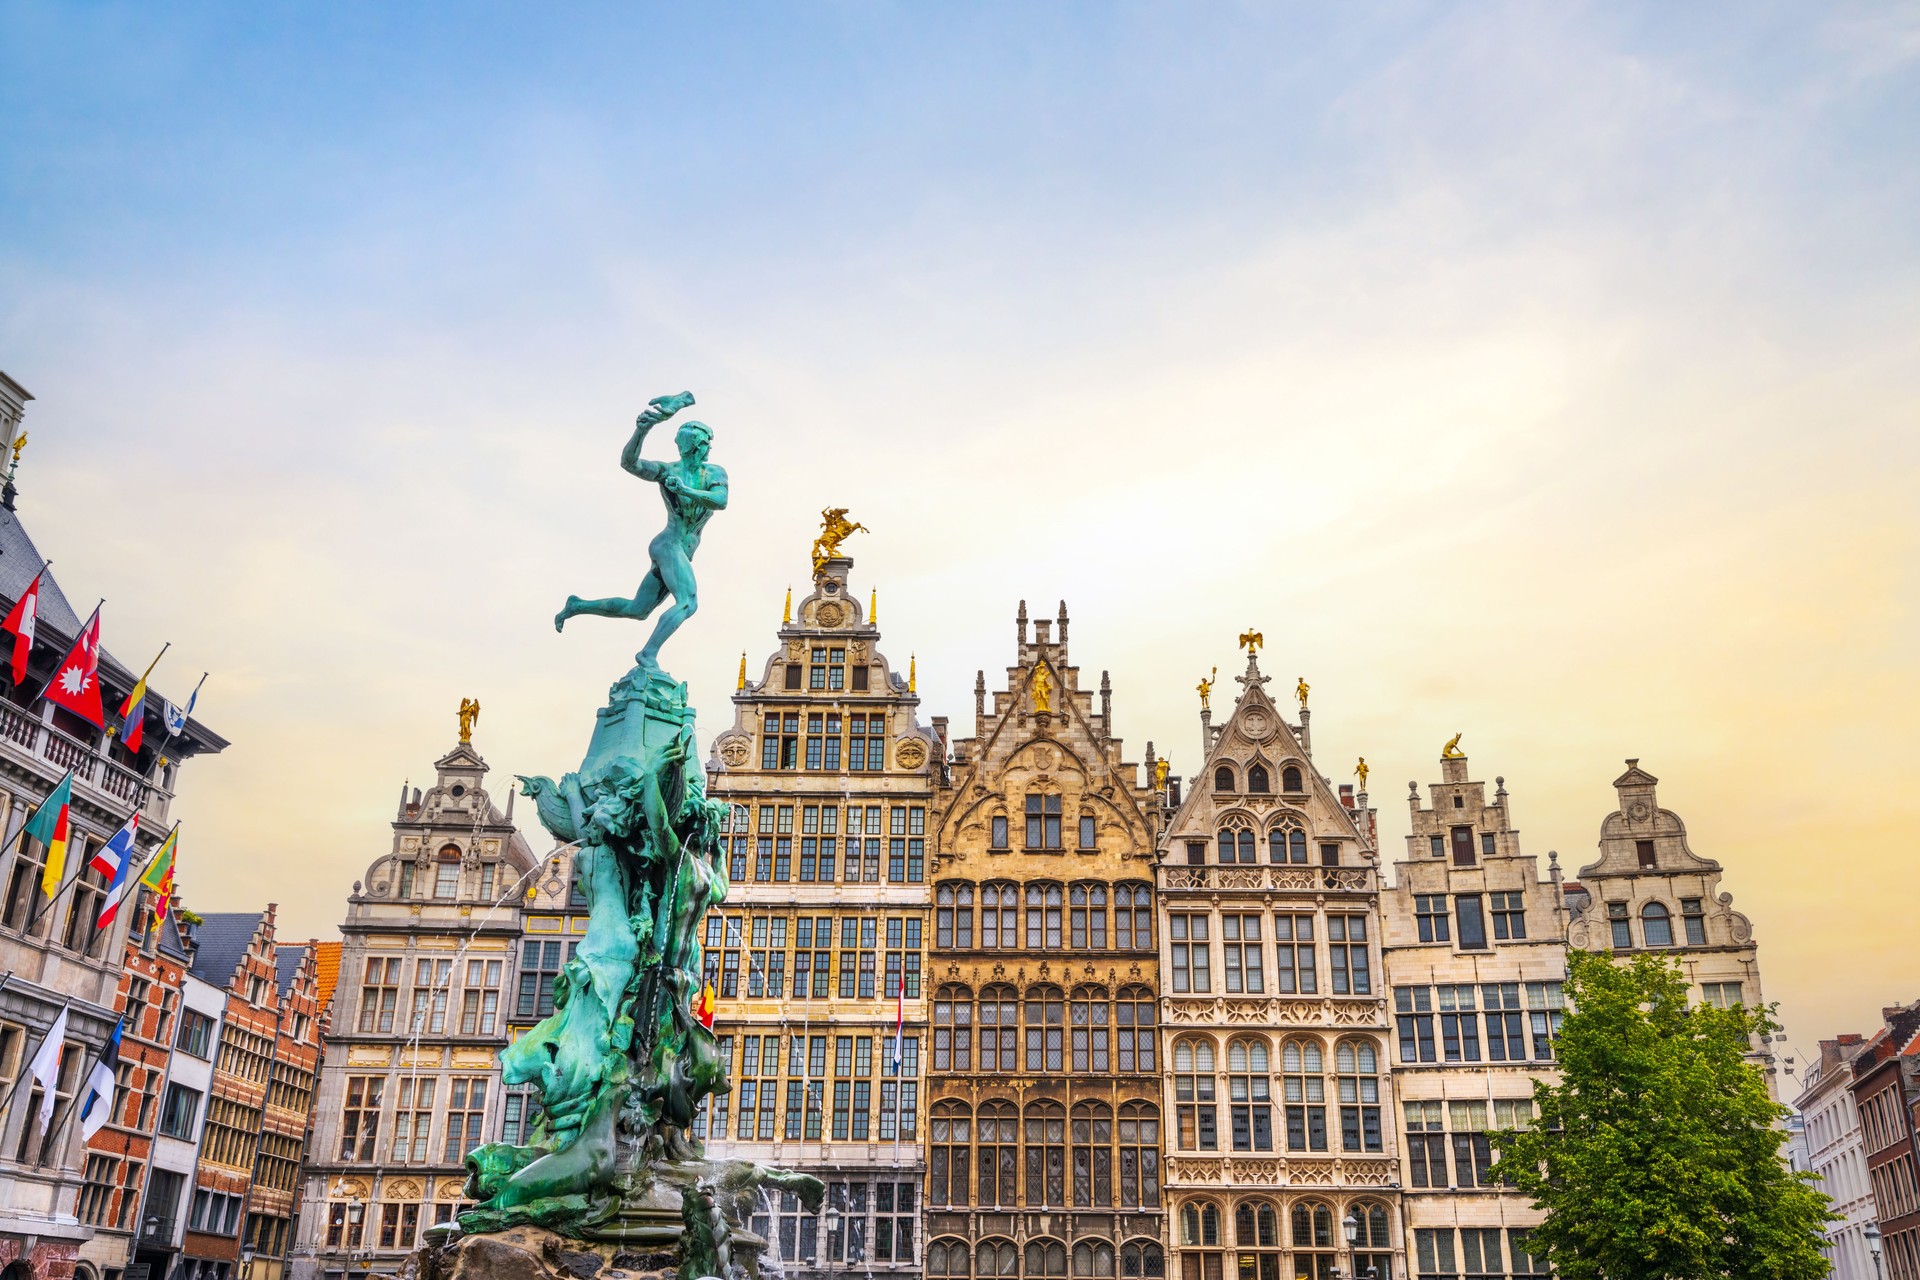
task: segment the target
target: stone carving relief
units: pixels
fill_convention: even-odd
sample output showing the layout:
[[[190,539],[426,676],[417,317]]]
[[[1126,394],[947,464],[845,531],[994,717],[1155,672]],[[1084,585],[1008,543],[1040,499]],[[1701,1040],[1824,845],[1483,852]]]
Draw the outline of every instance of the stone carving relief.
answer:
[[[722,739],[719,748],[720,759],[730,768],[740,768],[745,766],[751,758],[751,746],[745,735],[731,735]]]
[[[842,625],[846,616],[844,606],[836,601],[825,601],[816,606],[814,613],[815,622],[823,628],[836,628]]]
[[[902,738],[895,747],[895,759],[898,766],[903,769],[912,770],[920,768],[926,762],[927,752],[924,742],[917,738]]]

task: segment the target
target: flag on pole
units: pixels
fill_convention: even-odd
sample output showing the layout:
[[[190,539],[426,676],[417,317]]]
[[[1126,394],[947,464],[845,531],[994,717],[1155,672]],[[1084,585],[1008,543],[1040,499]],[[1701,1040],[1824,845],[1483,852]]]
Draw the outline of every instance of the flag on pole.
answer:
[[[44,693],[47,699],[73,712],[100,728],[105,729],[105,714],[98,683],[98,658],[100,642],[100,610],[97,608],[83,627]]]
[[[709,981],[704,987],[695,1010],[697,1016],[702,1026],[708,1030],[712,1029],[717,1011],[717,1000],[714,985]]]
[[[185,707],[181,709],[168,701],[162,700],[163,716],[167,729],[167,736],[171,738],[177,736],[185,731],[188,719],[192,712],[197,701],[197,695],[207,676],[204,672],[199,682],[195,686]]]
[[[30,1075],[44,1089],[37,1117],[38,1131],[44,1135],[48,1128],[55,1105],[60,1062],[68,1027],[68,1007],[64,1005],[30,1064]]]
[[[22,683],[26,674],[37,621],[38,597],[43,566],[0,626],[15,637],[11,659],[11,672],[13,681],[16,686]]]
[[[81,1113],[81,1126],[84,1143],[109,1122],[112,1113],[120,1046],[124,1022],[124,1016],[116,1024],[99,1058],[89,1074]]]
[[[97,850],[90,861],[90,866],[109,878],[96,921],[96,928],[104,928],[113,921],[130,879],[132,867],[137,858],[136,839],[139,826],[139,815],[136,811],[110,839]]]
[[[892,1072],[897,1077],[900,1072],[902,1057],[902,1040],[904,1017],[904,975],[897,994],[896,1013],[896,1028],[894,1038]]]
[[[156,901],[150,923],[157,924],[164,920],[168,912],[173,886],[175,857],[177,845],[178,827],[177,823],[156,851],[139,880],[139,886],[155,891]]]
[[[46,848],[46,857],[42,880],[42,891],[49,898],[55,895],[64,876],[66,850],[69,842],[73,776],[70,770],[23,827],[24,834],[39,840]]]
[[[137,753],[142,742],[148,690],[147,681],[150,674],[170,645],[163,645],[163,649],[149,665],[121,706],[118,715],[119,721],[118,732],[122,742],[128,751]]]

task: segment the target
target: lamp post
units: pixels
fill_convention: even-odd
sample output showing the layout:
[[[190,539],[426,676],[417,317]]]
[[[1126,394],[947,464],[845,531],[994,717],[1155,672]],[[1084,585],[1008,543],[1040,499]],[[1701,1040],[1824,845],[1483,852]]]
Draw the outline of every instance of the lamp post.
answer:
[[[1863,1234],[1875,1266],[1876,1280],[1880,1277],[1881,1273],[1882,1243],[1881,1244],[1882,1233],[1875,1222],[1868,1222],[1863,1229]]]

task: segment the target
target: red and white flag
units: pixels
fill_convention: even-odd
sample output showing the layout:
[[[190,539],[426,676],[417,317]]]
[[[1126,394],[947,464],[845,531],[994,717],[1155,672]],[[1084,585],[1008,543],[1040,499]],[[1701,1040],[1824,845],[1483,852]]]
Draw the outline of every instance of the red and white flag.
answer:
[[[13,681],[16,686],[24,681],[36,628],[41,572],[37,574],[0,626],[15,637],[11,659],[11,672]]]
[[[100,641],[100,609],[96,609],[82,628],[45,692],[47,699],[104,729],[104,712],[97,672]]]

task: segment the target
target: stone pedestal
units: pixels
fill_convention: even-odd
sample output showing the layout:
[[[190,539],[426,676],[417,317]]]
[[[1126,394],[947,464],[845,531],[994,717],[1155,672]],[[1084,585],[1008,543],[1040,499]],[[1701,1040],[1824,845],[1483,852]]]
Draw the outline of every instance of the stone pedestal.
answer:
[[[679,1266],[677,1242],[663,1245],[633,1245],[572,1240],[538,1227],[525,1226],[501,1232],[475,1235],[438,1233],[443,1243],[428,1244],[410,1255],[399,1272],[400,1280],[678,1280]]]

